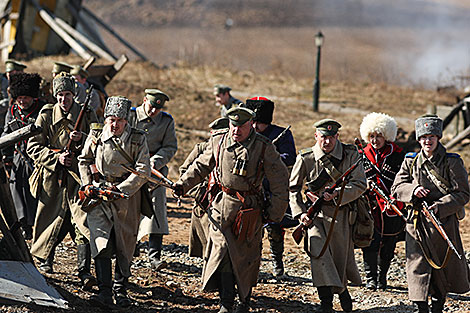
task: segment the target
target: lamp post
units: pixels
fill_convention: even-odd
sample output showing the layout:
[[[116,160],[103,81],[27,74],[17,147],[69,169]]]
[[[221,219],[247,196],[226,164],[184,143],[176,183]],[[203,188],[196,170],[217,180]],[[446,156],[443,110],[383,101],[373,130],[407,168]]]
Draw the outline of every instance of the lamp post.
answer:
[[[319,102],[320,83],[319,76],[320,68],[321,48],[324,40],[324,36],[320,30],[315,36],[315,44],[317,48],[316,72],[315,77],[313,89],[313,111],[318,112]]]

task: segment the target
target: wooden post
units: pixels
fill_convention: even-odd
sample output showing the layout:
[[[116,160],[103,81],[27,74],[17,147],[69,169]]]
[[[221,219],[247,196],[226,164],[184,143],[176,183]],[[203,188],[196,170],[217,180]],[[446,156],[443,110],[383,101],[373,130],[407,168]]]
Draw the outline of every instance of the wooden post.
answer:
[[[57,24],[61,27],[69,34],[79,41],[94,53],[100,57],[105,59],[111,62],[116,62],[116,59],[98,46],[94,43],[86,38],[86,37],[71,26],[63,20],[57,17],[53,18]]]
[[[82,11],[84,12],[94,20],[101,26],[105,29],[123,44],[144,61],[149,61],[146,57],[130,44],[126,41],[109,26],[102,21],[88,9],[86,7],[82,6]]]
[[[76,41],[65,31],[59,26],[51,15],[44,9],[40,6],[36,0],[29,0],[31,4],[33,4],[38,12],[40,16],[49,26],[55,32],[81,57],[84,59],[88,59],[93,56],[90,54]]]

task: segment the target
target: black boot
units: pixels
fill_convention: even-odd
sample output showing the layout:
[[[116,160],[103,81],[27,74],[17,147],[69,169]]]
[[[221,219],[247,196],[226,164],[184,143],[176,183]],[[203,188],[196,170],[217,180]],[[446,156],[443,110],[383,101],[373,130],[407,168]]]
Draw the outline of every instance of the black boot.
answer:
[[[91,253],[89,244],[78,244],[77,247],[77,255],[78,271],[78,275],[81,281],[83,290],[87,291],[92,289],[92,287],[97,285],[97,281],[95,277],[90,273],[91,259]]]
[[[352,304],[352,299],[349,293],[347,287],[339,296],[341,306],[344,312],[352,312],[353,305]]]
[[[382,260],[381,258],[379,268],[380,268],[378,280],[378,288],[382,290],[385,290],[387,287],[387,275],[390,265],[391,261],[389,260]]]
[[[232,312],[234,303],[235,295],[235,281],[233,273],[223,272],[219,272],[218,287],[219,291],[220,303],[220,312]]]
[[[366,288],[370,290],[374,290],[374,292],[377,288],[377,255],[376,251],[373,250],[368,248],[364,248],[363,250],[362,248],[363,254],[364,268],[366,275]]]
[[[270,224],[267,228],[268,234],[268,238],[270,243],[270,247],[271,255],[273,259],[273,273],[275,277],[281,277],[284,273],[283,259],[284,245],[284,231],[279,224]]]
[[[414,312],[419,313],[429,313],[429,309],[428,304],[426,301],[414,301],[416,308]]]
[[[98,295],[91,295],[90,299],[95,305],[101,307],[108,308],[113,305],[112,292],[112,277],[111,258],[95,258],[95,267],[97,276],[99,292]]]
[[[56,248],[52,249],[49,255],[46,259],[39,259],[40,263],[38,268],[41,272],[51,274],[53,273],[53,262],[55,254],[55,249]]]
[[[431,312],[434,313],[442,313],[446,299],[446,297],[440,295],[436,297],[434,296],[432,296]]]
[[[128,278],[123,275],[118,263],[117,259],[116,261],[115,266],[115,277],[113,287],[114,298],[117,306],[121,307],[122,308],[127,308],[132,305],[132,301],[129,298],[127,294],[127,288]]]
[[[325,286],[321,287],[317,287],[317,291],[321,302],[319,308],[317,308],[316,312],[319,313],[333,313],[333,294],[331,288],[332,287]]]
[[[149,238],[148,256],[151,264],[151,268],[156,271],[159,271],[167,267],[167,263],[166,262],[161,260],[162,243],[163,239],[163,235],[159,234],[151,234],[150,233]]]

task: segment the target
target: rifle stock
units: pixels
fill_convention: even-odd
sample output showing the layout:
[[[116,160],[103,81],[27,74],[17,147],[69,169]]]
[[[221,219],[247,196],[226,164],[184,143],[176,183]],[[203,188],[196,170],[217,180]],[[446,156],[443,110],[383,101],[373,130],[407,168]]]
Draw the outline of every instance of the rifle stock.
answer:
[[[311,219],[314,219],[318,214],[321,208],[321,205],[323,201],[322,198],[320,198],[312,192],[307,190],[306,195],[308,199],[311,204],[307,212],[307,216]],[[304,232],[307,227],[302,223],[300,223],[295,229],[293,233],[292,234],[294,241],[299,245],[303,237]]]

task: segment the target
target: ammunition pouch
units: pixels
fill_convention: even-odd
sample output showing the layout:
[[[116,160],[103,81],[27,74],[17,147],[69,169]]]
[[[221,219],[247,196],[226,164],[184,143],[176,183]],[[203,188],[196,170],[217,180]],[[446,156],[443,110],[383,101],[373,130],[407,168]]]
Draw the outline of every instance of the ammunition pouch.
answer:
[[[254,208],[246,208],[244,209],[240,209],[238,212],[232,227],[233,234],[234,234],[238,241],[242,242],[246,241],[251,242],[257,229],[257,227],[261,214],[261,210]]]

